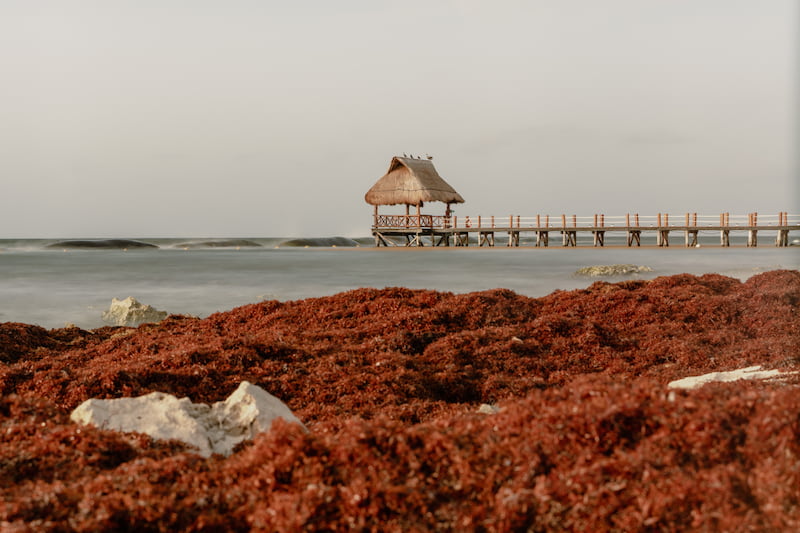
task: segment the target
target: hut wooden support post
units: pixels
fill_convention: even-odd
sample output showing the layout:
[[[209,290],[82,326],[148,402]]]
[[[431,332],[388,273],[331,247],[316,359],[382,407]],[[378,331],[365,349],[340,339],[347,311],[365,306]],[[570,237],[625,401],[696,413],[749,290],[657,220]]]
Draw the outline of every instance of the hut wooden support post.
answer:
[[[415,233],[413,234],[405,234],[406,240],[406,247],[423,247],[424,245],[421,233]]]
[[[373,232],[375,239],[375,246],[378,247],[382,246],[386,247],[393,246],[397,246],[394,242],[388,239],[379,232],[375,231]]]
[[[495,247],[495,236],[493,231],[481,231],[479,234],[479,246],[483,246],[485,245],[491,247]]]

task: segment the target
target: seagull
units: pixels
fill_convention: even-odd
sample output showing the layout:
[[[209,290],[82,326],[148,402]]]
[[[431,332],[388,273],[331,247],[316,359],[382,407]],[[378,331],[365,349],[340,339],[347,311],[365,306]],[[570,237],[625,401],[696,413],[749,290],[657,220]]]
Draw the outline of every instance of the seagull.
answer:
[[[403,156],[404,158],[407,157],[406,153],[403,153]]]

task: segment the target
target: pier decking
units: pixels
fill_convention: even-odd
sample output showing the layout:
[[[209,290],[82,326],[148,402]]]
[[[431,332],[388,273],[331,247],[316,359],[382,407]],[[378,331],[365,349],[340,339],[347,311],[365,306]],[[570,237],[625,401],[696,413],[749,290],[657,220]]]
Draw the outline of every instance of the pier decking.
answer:
[[[773,245],[780,247],[790,246],[790,231],[800,231],[800,215],[790,215],[786,212],[764,216],[754,213],[732,216],[728,213],[710,216],[687,213],[676,216],[665,213],[649,216],[630,214],[622,216],[606,216],[602,214],[589,216],[563,215],[553,217],[549,215],[521,216],[440,216],[419,214],[393,215],[375,213],[372,230],[376,246],[495,246],[499,241],[509,247],[520,247],[520,235],[528,234],[535,239],[533,247],[550,247],[550,233],[560,234],[562,247],[577,247],[579,233],[590,234],[593,247],[605,246],[607,233],[623,233],[628,247],[641,246],[643,233],[655,235],[655,244],[660,247],[668,247],[674,234],[682,235],[684,247],[699,247],[698,234],[713,232],[719,234],[719,246],[726,247],[731,245],[730,234],[737,232],[746,232],[748,248],[759,245],[759,235],[769,234]]]

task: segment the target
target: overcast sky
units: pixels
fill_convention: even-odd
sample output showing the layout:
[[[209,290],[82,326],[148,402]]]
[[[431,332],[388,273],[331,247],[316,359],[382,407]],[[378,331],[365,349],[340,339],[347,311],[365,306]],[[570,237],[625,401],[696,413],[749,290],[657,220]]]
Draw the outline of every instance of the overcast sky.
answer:
[[[372,209],[362,198],[397,153],[431,154],[441,175],[466,198],[457,215],[673,213],[730,214],[800,212],[798,121],[800,14],[797,0],[566,0],[328,1],[82,0],[64,1],[0,0],[0,237],[292,236],[369,235]],[[424,212],[439,213],[444,207],[432,204]]]

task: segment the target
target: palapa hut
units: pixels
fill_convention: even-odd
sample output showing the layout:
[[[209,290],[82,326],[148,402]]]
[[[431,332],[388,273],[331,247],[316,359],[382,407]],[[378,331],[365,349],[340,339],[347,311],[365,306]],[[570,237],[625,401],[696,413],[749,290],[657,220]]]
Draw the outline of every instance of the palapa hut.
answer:
[[[439,175],[430,159],[421,159],[395,156],[392,159],[387,173],[374,184],[365,195],[366,202],[375,206],[375,213],[377,217],[379,205],[396,205],[405,204],[408,212],[408,206],[417,206],[417,217],[421,216],[419,211],[425,202],[438,201],[446,204],[449,217],[449,205],[455,203],[463,203],[464,199]]]
[[[437,172],[430,157],[426,159],[395,156],[391,161],[388,171],[369,189],[365,196],[366,202],[374,206],[374,222],[373,229],[377,244],[387,244],[378,228],[417,229],[414,243],[421,244],[419,238],[421,230],[426,229],[432,232],[437,227],[447,227],[450,215],[450,203],[464,203],[464,199]],[[425,202],[439,201],[446,204],[445,216],[422,215],[420,211]],[[378,208],[382,205],[402,205],[406,206],[405,215],[379,215]],[[410,206],[416,206],[416,215],[410,215],[409,210]],[[409,240],[411,242],[410,234],[406,231],[401,231]]]

